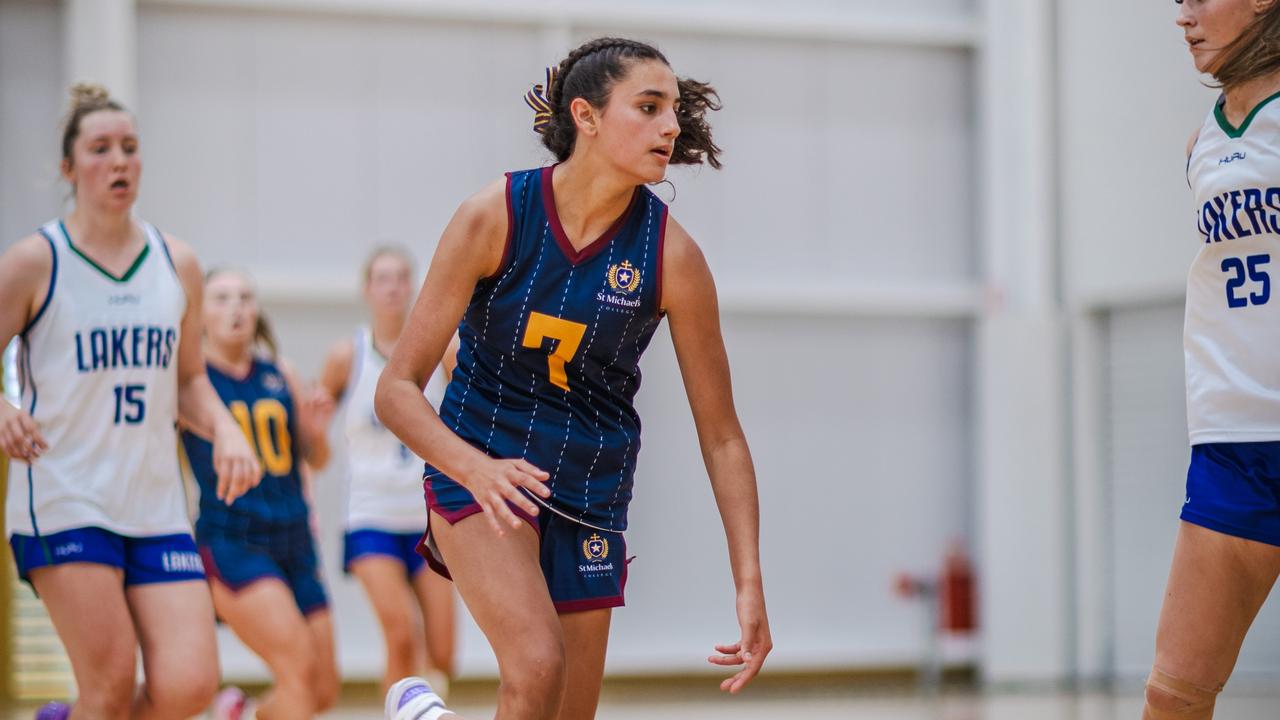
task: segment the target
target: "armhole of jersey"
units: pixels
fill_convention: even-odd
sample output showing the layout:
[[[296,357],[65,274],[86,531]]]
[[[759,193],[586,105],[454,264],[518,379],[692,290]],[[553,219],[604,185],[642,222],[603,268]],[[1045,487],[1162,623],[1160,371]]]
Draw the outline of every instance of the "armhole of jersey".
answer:
[[[44,300],[36,313],[21,331],[20,336],[25,338],[29,332],[33,329],[49,307],[54,294],[58,276],[58,254],[56,250],[56,245],[53,239],[45,229],[41,228],[39,232],[49,245],[52,260],[50,273],[49,284]],[[23,346],[28,345],[24,340]]]
[[[661,211],[658,236],[658,243],[656,257],[655,282],[657,293],[655,314],[659,319],[665,316],[663,305],[663,272],[666,228],[670,209],[664,204]]]
[[[163,234],[153,225],[147,222],[146,226],[149,232],[160,247],[176,279],[181,283],[181,278],[178,272],[167,243],[164,238]]]
[[[507,228],[503,251],[499,265],[493,273],[481,279],[482,282],[490,281],[500,276],[507,268],[513,254],[515,230],[514,207],[512,195],[513,183],[513,173],[507,172],[505,176],[506,180],[505,184],[504,195],[507,218]]]
[[[360,327],[353,336],[353,348],[351,366],[348,372],[347,385],[338,403],[338,407],[345,407],[356,390],[363,368],[365,352],[366,337],[371,331],[364,327]]]
[[[1196,131],[1195,138],[1192,142],[1187,153],[1186,164],[1184,174],[1189,188],[1191,188],[1190,169],[1191,161],[1202,133],[1203,128]]]

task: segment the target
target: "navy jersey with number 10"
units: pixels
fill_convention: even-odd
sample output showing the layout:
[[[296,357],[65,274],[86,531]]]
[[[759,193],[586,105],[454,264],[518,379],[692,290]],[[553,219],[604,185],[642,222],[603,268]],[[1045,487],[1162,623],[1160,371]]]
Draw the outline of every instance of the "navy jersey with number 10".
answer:
[[[303,493],[300,471],[295,453],[296,421],[292,396],[284,375],[275,363],[263,358],[254,358],[248,375],[242,378],[233,377],[210,365],[206,367],[209,379],[259,457],[264,475],[259,485],[249,490],[229,507],[216,498],[217,478],[213,463],[212,443],[188,432],[183,433],[184,448],[201,492],[199,516],[196,525],[197,541],[203,544],[211,537],[227,535],[257,541],[290,526],[305,525],[308,520],[308,508]]]
[[[557,217],[552,185],[554,166],[507,174],[508,237],[500,269],[477,285],[459,329],[461,343],[457,367],[439,410],[445,424],[474,446],[495,458],[523,458],[550,474],[551,507],[578,521],[618,531],[624,531],[640,440],[640,421],[632,402],[641,380],[639,361],[660,321],[661,267],[667,208],[647,187],[637,187],[627,211],[599,238],[579,251],[571,246]],[[455,509],[471,500],[469,492],[428,464],[425,469],[426,489],[437,505]]]

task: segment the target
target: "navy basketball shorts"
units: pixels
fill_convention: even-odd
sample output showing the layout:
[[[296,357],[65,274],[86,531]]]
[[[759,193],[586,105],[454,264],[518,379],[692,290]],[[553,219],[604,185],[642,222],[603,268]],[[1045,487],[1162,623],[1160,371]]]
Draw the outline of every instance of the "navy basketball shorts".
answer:
[[[10,537],[10,545],[13,552],[19,576],[25,582],[30,583],[30,574],[34,569],[71,563],[91,563],[124,569],[124,586],[199,580],[205,580],[204,569],[193,538],[187,533],[147,537],[124,536],[98,527],[85,527],[66,530],[46,535],[34,536],[15,534]]]
[[[321,569],[309,526],[304,524],[282,528],[251,538],[240,537],[214,532],[198,532],[199,550],[211,579],[216,579],[234,592],[238,592],[258,581],[273,578],[282,581],[290,590],[300,611],[305,615],[328,608],[327,593],[321,578]]]
[[[1193,446],[1187,481],[1186,497],[1181,514],[1181,520],[1221,533],[1280,547],[1280,442],[1250,442],[1246,443],[1212,443]]]
[[[367,528],[347,531],[344,536],[344,572],[351,574],[353,563],[364,558],[375,556],[386,557],[399,561],[404,567],[406,577],[411,579],[426,566],[425,560],[416,550],[424,534],[417,532],[406,533]]]
[[[628,563],[625,540],[622,533],[597,530],[584,526],[544,508],[534,517],[508,502],[512,511],[531,526],[538,533],[540,544],[540,565],[557,613],[568,613],[623,606]],[[428,508],[451,525],[482,511],[481,505],[470,499],[442,504],[434,494],[428,492]],[[418,549],[432,569],[450,579],[449,571],[431,536],[429,513],[428,529]]]

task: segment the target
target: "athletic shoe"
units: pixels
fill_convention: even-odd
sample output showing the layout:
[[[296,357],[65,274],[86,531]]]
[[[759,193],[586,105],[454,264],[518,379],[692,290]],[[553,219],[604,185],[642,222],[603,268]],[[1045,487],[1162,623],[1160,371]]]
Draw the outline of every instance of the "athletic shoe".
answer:
[[[65,703],[54,701],[46,704],[37,710],[35,716],[35,720],[65,720],[69,717],[71,710],[71,706]]]
[[[396,682],[388,692],[385,704],[385,720],[434,720],[447,711],[443,702],[426,681],[419,677],[409,677]]]
[[[215,698],[210,709],[210,717],[215,720],[249,720],[253,715],[246,712],[249,700],[245,693],[237,687],[227,686]]]

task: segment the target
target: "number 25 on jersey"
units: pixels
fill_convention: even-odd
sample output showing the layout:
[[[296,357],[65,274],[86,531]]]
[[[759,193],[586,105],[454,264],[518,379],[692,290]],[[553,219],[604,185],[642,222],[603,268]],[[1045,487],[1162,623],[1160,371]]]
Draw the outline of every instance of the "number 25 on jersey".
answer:
[[[1226,286],[1226,294],[1228,307],[1233,309],[1246,307],[1250,305],[1260,306],[1268,303],[1270,295],[1270,274],[1263,268],[1271,261],[1270,254],[1250,255],[1243,259],[1236,257],[1224,258],[1221,264],[1221,270],[1228,275]],[[1237,294],[1246,283],[1246,279],[1259,287],[1247,295]]]

